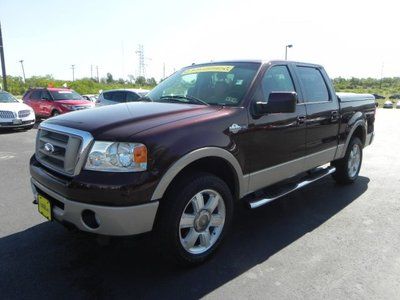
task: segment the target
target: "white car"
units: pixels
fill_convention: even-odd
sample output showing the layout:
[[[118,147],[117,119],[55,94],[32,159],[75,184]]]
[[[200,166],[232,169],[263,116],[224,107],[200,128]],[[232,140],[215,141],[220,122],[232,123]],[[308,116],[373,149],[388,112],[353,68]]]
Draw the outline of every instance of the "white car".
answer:
[[[0,91],[0,128],[11,128],[22,127],[30,129],[34,126],[35,122],[35,113],[31,107],[18,101],[15,97],[8,93],[4,91]]]
[[[142,89],[114,89],[116,90],[111,90],[103,91],[99,96],[96,103],[97,106],[101,106],[121,103],[138,101],[140,98],[145,96],[149,91],[150,90]]]
[[[400,109],[400,100],[399,100],[396,105],[396,109]]]

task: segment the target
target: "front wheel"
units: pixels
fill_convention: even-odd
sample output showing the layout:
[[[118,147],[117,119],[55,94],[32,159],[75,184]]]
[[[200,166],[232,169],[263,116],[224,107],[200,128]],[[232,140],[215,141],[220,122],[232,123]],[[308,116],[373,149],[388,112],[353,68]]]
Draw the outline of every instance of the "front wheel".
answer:
[[[165,199],[161,202],[158,224],[159,237],[162,244],[161,250],[170,258],[182,265],[193,265],[198,264],[204,261],[214,253],[224,236],[230,224],[233,210],[233,201],[231,192],[225,182],[219,178],[211,174],[205,173],[196,173],[178,181]]]
[[[336,182],[340,184],[349,184],[354,182],[358,177],[361,168],[362,162],[362,158],[363,154],[362,151],[363,147],[362,143],[360,139],[355,137],[350,140],[345,156],[341,160],[334,161],[330,164],[336,168],[336,172],[332,175]]]

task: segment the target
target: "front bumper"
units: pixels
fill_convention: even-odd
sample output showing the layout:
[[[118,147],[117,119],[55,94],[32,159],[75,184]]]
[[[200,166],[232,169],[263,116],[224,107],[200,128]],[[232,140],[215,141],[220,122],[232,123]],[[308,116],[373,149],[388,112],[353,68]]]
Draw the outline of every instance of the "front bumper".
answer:
[[[35,119],[30,119],[24,118],[19,121],[22,123],[18,124],[14,124],[13,120],[11,119],[0,119],[0,128],[17,128],[31,126],[35,124]]]
[[[103,206],[99,205],[94,205],[72,201],[49,189],[32,178],[31,181],[33,193],[36,200],[39,193],[44,195],[49,200],[52,205],[52,212],[53,218],[62,223],[71,224],[83,231],[104,235],[117,236],[125,236],[138,234],[147,232],[152,230],[159,204],[159,202],[155,201],[145,204],[132,206],[118,207]],[[98,226],[94,226],[89,222],[85,221],[84,213],[89,211],[94,215]]]

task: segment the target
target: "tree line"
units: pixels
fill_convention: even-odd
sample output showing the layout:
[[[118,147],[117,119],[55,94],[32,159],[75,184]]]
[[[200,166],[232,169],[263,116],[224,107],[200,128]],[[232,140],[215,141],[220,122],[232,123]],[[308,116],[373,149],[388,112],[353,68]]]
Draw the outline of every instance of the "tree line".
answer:
[[[135,77],[131,75],[128,76],[129,80],[119,79],[115,80],[110,72],[106,77],[99,80],[92,78],[84,78],[73,81],[68,81],[55,79],[52,75],[40,76],[33,76],[29,78],[26,78],[25,83],[22,77],[16,76],[7,76],[7,88],[10,93],[14,95],[23,95],[30,87],[61,87],[65,86],[73,89],[81,94],[98,94],[100,90],[105,90],[123,88],[138,88],[151,89],[158,84],[154,78],[146,78],[142,76]],[[2,83],[2,76],[0,81]]]
[[[129,75],[128,80],[120,79],[115,80],[110,72],[106,77],[102,78],[98,81],[92,78],[84,78],[73,81],[59,80],[50,75],[42,76],[33,76],[23,81],[22,77],[14,76],[7,76],[8,91],[14,95],[22,95],[31,87],[49,87],[47,86],[61,87],[65,85],[75,90],[81,94],[97,94],[100,90],[104,90],[122,88],[140,88],[151,89],[158,84],[154,78],[136,77]],[[339,77],[332,80],[335,87],[336,91],[364,93],[371,93],[380,94],[387,97],[392,94],[400,93],[400,77],[395,77],[378,79],[372,78],[352,78],[348,79]]]

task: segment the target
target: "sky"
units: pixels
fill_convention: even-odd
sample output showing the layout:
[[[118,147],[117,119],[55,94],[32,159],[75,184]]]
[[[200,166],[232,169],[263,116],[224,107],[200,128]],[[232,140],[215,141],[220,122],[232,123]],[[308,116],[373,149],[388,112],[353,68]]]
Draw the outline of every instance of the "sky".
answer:
[[[91,64],[94,76],[97,65],[100,77],[105,77],[109,71],[115,79],[138,75],[138,45],[143,44],[147,77],[163,78],[165,65],[165,75],[193,63],[235,59],[258,59],[267,60],[284,58],[286,44],[294,45],[288,51],[288,59],[292,60],[323,64],[331,78],[340,77],[370,77],[374,78],[400,76],[400,50],[398,6],[394,0],[367,1],[345,0],[326,1],[302,0],[259,1],[245,0],[198,0],[194,1],[116,0],[79,1],[37,0],[0,0],[0,20],[2,28],[7,74],[15,76],[22,76],[20,60],[24,60],[26,77],[49,74],[58,79],[72,80],[71,65],[75,65],[75,78],[91,77]]]

